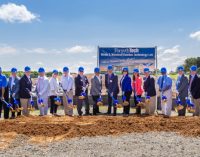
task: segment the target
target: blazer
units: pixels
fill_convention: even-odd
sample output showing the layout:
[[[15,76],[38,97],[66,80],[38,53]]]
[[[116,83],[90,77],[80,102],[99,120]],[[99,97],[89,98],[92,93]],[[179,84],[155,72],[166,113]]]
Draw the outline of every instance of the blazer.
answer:
[[[49,81],[47,77],[42,78],[44,79],[38,78],[38,80],[36,84],[36,93],[39,98],[42,97],[40,98],[45,98],[49,96],[50,89],[50,85]]]
[[[90,94],[94,96],[97,96],[101,94],[102,86],[102,79],[100,75],[99,78],[95,75],[91,80],[91,85]]]
[[[183,74],[180,79],[181,80],[177,79],[176,86],[177,90],[179,94],[179,96],[183,98],[188,97],[188,78]]]
[[[125,75],[124,77],[123,75],[120,81],[120,86],[122,90],[122,92],[130,92],[131,91],[132,93],[131,79],[129,75]]]
[[[22,75],[24,76],[20,79],[19,83],[20,81],[20,85],[19,94],[20,98],[27,99],[29,99],[31,97],[30,92],[32,89],[32,82],[30,78],[30,81],[26,75]]]
[[[14,82],[12,87],[12,77],[9,77],[8,86],[10,93],[11,97],[14,93],[15,95],[15,99],[19,99],[19,95],[20,83],[20,78],[19,77],[15,77]]]
[[[146,94],[146,96],[150,96],[151,97],[156,96],[155,80],[153,77],[149,76],[147,76],[149,77],[144,80],[144,84],[143,87]]]
[[[137,77],[135,81],[132,82],[133,93],[134,91],[135,93],[133,94],[138,95],[142,95],[143,91],[142,86],[142,81],[141,77]]]
[[[82,77],[78,74],[76,78],[75,76],[75,96],[80,96],[83,91],[84,84],[87,86],[89,86],[89,82],[86,76],[84,74],[83,76],[83,80]],[[86,89],[85,93],[88,94],[88,89]]]
[[[115,95],[119,93],[118,78],[118,76],[112,73],[110,77],[108,74],[105,74],[105,84],[106,88],[109,93],[113,93],[113,95]]]
[[[192,81],[190,89],[191,94],[194,99],[196,99],[200,98],[200,78],[196,75],[195,75]],[[190,83],[192,76],[191,78],[191,74],[190,77],[189,81]]]

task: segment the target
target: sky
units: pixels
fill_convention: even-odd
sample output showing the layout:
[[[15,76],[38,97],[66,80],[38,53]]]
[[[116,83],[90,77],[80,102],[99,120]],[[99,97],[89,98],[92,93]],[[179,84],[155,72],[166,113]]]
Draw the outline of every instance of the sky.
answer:
[[[97,46],[120,47],[148,47],[157,46],[158,50],[158,67],[166,67],[170,70],[174,70],[179,65],[183,64],[185,58],[199,56],[200,50],[200,0],[0,0],[0,66],[5,70],[9,70],[13,67],[17,67],[19,70],[23,70],[25,65],[31,66],[32,70],[36,70],[40,67],[44,67],[48,71],[55,69],[62,70],[63,66],[68,66],[71,72],[76,72],[79,66],[83,66],[86,72],[90,73],[97,64]]]

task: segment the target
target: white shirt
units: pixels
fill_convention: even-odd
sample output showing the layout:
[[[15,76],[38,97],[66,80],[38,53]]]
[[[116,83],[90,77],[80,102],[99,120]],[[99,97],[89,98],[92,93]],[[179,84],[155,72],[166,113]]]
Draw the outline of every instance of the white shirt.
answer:
[[[59,82],[57,78],[51,77],[50,82],[50,94],[48,95],[52,96],[56,96],[59,90]]]
[[[70,75],[66,76],[64,74],[61,78],[61,83],[63,90],[66,90],[68,92],[73,89],[74,81],[72,76]]]

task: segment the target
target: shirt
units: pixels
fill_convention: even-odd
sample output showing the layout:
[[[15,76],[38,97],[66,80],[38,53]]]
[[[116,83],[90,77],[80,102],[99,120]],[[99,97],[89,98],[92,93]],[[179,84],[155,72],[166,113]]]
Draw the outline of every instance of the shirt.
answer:
[[[73,77],[69,75],[67,76],[63,75],[61,78],[61,83],[63,90],[64,90],[68,92],[73,89],[74,82]]]
[[[7,85],[7,79],[5,75],[1,74],[0,75],[0,88],[5,88]]]
[[[59,84],[58,79],[57,79],[53,77],[51,77],[50,82],[50,96],[56,96],[59,89]]]
[[[158,79],[157,83],[159,86],[160,91],[163,92],[167,90],[172,88],[172,79],[166,75],[162,76],[161,75]]]

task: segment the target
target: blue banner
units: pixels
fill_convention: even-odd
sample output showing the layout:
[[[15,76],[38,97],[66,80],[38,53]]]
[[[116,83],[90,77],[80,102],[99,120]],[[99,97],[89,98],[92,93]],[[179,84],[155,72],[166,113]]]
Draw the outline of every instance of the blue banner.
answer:
[[[126,48],[122,48],[116,47],[118,48],[112,47],[99,47],[98,50],[98,64],[102,72],[106,71],[108,65],[113,65],[115,71],[122,71],[120,70],[124,67],[129,67],[130,72],[131,72],[133,68],[137,68],[142,69],[146,67],[148,67],[152,70],[155,70],[156,66],[156,47],[148,48],[136,48],[132,47]]]

